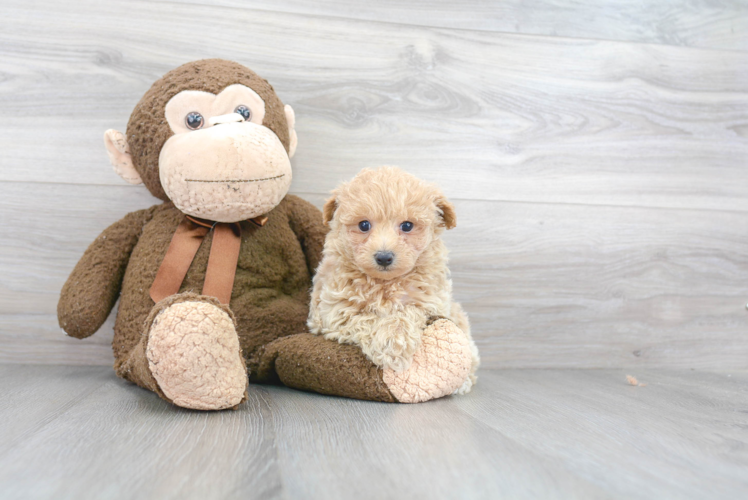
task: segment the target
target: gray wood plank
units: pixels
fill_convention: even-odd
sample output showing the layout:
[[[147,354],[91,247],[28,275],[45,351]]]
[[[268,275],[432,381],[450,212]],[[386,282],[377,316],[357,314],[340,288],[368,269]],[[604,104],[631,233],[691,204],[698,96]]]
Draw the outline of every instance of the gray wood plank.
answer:
[[[109,379],[109,372],[98,367],[81,367],[73,369],[65,366],[11,365],[0,365],[0,378],[3,382],[2,396],[0,400],[0,453],[23,441],[96,390]]]
[[[639,381],[648,384],[642,388],[628,385],[623,371],[510,371],[486,371],[472,398],[454,398],[455,405],[507,436],[521,441],[528,449],[545,456],[551,456],[604,490],[616,492],[625,498],[744,498],[748,493],[748,431],[745,424],[748,411],[748,374],[671,373],[658,370],[636,371]]]
[[[660,366],[708,369],[748,369],[748,314],[745,309],[748,293],[748,218],[737,212],[678,210],[503,202],[457,201],[458,228],[444,234],[450,254],[455,296],[467,309],[485,367],[567,367]],[[58,328],[55,314],[60,288],[84,250],[103,229],[132,210],[149,206],[155,199],[129,187],[17,183],[0,183],[0,220],[9,221],[0,250],[0,360],[7,362],[33,362],[111,364],[111,319],[97,335],[82,341],[65,337]],[[301,194],[319,206],[324,196]],[[27,205],[39,207],[29,213]]]
[[[458,227],[444,238],[452,251],[450,263],[456,298],[466,306],[484,362],[490,367],[538,367],[599,368],[619,366],[663,366],[706,369],[748,369],[748,314],[744,306],[748,300],[748,220],[739,213],[690,211],[546,204],[523,204],[461,201],[457,205]]]
[[[110,368],[0,365],[0,376],[12,386],[9,399],[1,402],[0,487],[4,498],[329,498],[710,498],[741,499],[748,495],[748,428],[744,425],[748,406],[748,371],[718,374],[685,371],[639,370],[634,373],[647,386],[630,387],[622,370],[483,370],[481,379],[471,394],[418,405],[381,404],[308,394],[281,387],[250,386],[250,400],[236,411],[205,413],[175,408],[148,392],[115,378]],[[12,433],[16,437],[10,444],[4,439]]]
[[[748,60],[743,53],[651,45],[441,29],[210,6],[165,3],[79,0],[73,7],[47,0],[7,5],[0,23],[0,71],[4,76],[0,97],[6,118],[0,124],[0,148],[3,165],[0,180],[106,184],[121,183],[108,166],[101,142],[103,129],[124,127],[133,105],[156,78],[180,63],[199,58],[221,56],[248,64],[272,82],[283,99],[297,109],[300,144],[295,162],[294,190],[322,194],[367,165],[398,164],[425,178],[442,183],[451,197],[469,199],[747,210],[745,158],[748,154]],[[39,116],[44,116],[44,132],[40,138]]]
[[[75,339],[66,335],[58,325],[56,310],[56,297],[51,296],[40,299],[49,312],[41,314],[0,313],[0,362],[19,363],[113,366],[114,360],[112,349],[113,330],[116,307],[106,322],[96,334],[84,340]],[[4,290],[0,294],[0,302],[12,302],[12,294]]]
[[[116,378],[110,368],[96,367],[100,373],[106,373],[107,382],[70,407],[60,407],[54,418],[10,448],[0,447],[0,487],[4,498],[63,498],[78,499],[97,498],[281,498],[282,485],[277,463],[267,390],[257,386],[250,387],[250,399],[240,410],[210,413],[184,410],[172,406],[151,393]],[[93,368],[68,368],[67,386],[72,386],[77,373]],[[24,418],[22,413],[15,412],[10,419]],[[49,380],[49,375],[35,382],[39,385]],[[43,367],[49,374],[54,373],[55,367]]]
[[[328,1],[292,0],[280,3],[267,0],[253,1],[251,8],[317,16],[343,17],[362,20],[446,28],[493,31],[510,33],[614,40],[748,51],[748,5],[739,1],[714,1],[671,0],[652,2],[631,2],[616,0],[600,2],[582,2],[570,0],[548,0],[487,2],[479,0],[449,0],[409,1],[387,0],[375,2],[339,0]],[[247,4],[238,0],[186,0],[190,3],[205,5],[223,5],[246,10]]]
[[[446,499],[486,498],[608,498],[606,492],[587,483],[557,462],[527,451],[521,442],[506,438],[501,431],[482,424],[456,409],[453,398],[436,401],[421,405],[398,405],[356,401],[303,393],[285,388],[277,388],[271,392],[275,410],[273,414],[279,463],[284,473],[284,483],[290,498],[351,498],[374,499],[389,498]]]

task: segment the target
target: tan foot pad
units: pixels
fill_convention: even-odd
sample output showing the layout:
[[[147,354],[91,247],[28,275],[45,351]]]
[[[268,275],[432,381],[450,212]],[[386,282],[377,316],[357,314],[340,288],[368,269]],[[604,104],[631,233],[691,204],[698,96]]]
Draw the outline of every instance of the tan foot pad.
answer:
[[[415,354],[410,368],[401,372],[396,372],[390,369],[383,370],[383,379],[393,396],[401,403],[418,403],[452,394],[463,385],[470,373],[472,357],[467,335],[452,322],[441,318],[425,329],[421,346]]]
[[[207,302],[189,301],[171,305],[157,315],[150,329],[146,353],[151,371],[163,393],[176,405],[191,409],[216,410],[234,407],[242,401],[248,383],[245,365],[232,319],[226,312]]]

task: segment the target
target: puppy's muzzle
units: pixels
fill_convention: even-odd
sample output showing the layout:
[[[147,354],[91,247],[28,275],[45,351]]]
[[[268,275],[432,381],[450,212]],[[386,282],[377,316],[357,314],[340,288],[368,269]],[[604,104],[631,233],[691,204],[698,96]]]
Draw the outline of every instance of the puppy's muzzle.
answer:
[[[394,253],[389,251],[380,251],[375,254],[375,260],[378,265],[385,268],[389,266],[393,263],[394,259]]]

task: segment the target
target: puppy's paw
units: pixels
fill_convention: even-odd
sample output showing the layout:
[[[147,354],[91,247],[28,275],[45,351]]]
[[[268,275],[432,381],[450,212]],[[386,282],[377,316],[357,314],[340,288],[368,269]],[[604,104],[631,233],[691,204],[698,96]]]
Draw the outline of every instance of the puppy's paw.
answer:
[[[471,374],[457,390],[452,394],[457,395],[464,395],[470,392],[473,386],[477,381],[477,376],[472,374]]]
[[[411,321],[407,318],[394,315],[383,319],[377,326],[377,329],[369,339],[361,344],[362,352],[374,363],[383,369],[390,369],[396,372],[401,372],[408,369],[412,362],[414,354],[421,344],[422,326],[417,322]]]
[[[413,359],[413,353],[405,354],[394,350],[390,351],[385,349],[385,352],[381,353],[378,362],[374,363],[384,369],[389,369],[397,372],[401,372],[409,368]]]

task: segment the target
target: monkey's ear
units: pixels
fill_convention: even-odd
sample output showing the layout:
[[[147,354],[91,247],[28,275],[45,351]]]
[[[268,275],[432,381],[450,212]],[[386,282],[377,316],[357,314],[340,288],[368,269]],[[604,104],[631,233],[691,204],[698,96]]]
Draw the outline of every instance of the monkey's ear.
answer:
[[[436,200],[436,205],[444,222],[446,229],[451,229],[456,227],[456,215],[454,205],[446,199],[443,195],[439,195]]]
[[[337,208],[337,200],[335,195],[331,196],[325,203],[323,207],[323,221],[324,225],[329,226],[329,222],[333,219],[334,213]]]
[[[121,176],[124,180],[131,184],[141,184],[142,180],[133,163],[126,137],[123,133],[112,129],[105,131],[104,138],[105,145],[109,159],[116,173]]]
[[[295,113],[290,105],[285,105],[284,109],[289,131],[289,158],[293,157],[295,153],[297,145],[297,135],[295,131]]]

